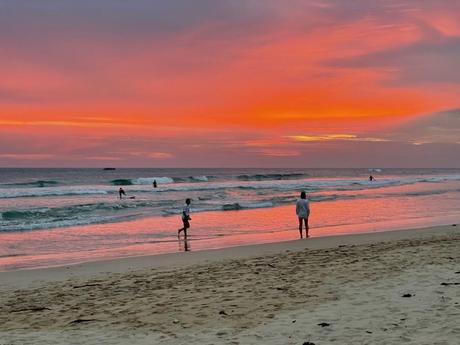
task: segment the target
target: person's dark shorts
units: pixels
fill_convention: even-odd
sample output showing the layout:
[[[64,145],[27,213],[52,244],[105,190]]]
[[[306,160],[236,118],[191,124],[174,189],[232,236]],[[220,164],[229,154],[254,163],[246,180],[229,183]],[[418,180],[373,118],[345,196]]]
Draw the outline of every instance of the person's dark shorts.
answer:
[[[185,229],[190,228],[190,224],[188,219],[182,219],[183,223]]]

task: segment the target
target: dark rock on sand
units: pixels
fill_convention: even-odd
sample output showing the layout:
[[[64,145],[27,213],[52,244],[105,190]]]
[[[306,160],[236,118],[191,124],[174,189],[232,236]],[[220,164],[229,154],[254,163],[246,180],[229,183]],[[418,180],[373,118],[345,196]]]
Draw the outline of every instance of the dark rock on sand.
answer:
[[[322,327],[326,327],[330,326],[330,324],[325,322],[320,323],[318,325]]]
[[[38,312],[46,310],[51,310],[50,308],[46,307],[29,307],[31,308],[26,308],[14,310],[11,312],[23,312],[27,311]]]
[[[408,293],[405,294],[401,296],[407,298],[409,297],[413,297],[415,295]]]

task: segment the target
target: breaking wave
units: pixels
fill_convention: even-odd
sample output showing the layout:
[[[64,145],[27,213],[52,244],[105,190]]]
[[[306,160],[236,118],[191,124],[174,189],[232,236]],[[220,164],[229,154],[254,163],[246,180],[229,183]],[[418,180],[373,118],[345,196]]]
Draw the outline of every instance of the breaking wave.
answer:
[[[308,177],[310,175],[303,173],[289,173],[285,174],[263,174],[243,175],[239,175],[236,177],[240,180],[247,181],[254,181],[275,180],[287,180],[300,179]]]
[[[102,189],[93,188],[75,187],[71,187],[61,188],[55,187],[57,188],[45,188],[37,190],[36,188],[30,189],[0,189],[0,198],[9,198],[32,197],[59,196],[86,195],[100,195],[109,194],[108,190]]]
[[[120,186],[133,185],[133,183],[131,179],[115,179],[109,182],[111,183],[111,184],[116,186]]]
[[[179,177],[172,178],[170,177],[146,177],[131,179],[114,179],[109,182],[113,185],[152,185],[155,180],[159,184],[185,183],[190,182],[208,182],[211,176],[200,175],[198,176],[189,176],[185,178]]]

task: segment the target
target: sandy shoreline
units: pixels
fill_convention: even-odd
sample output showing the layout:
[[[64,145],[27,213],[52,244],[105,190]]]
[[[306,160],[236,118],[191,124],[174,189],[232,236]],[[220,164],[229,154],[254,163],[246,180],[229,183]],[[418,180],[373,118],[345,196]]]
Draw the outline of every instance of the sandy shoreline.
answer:
[[[70,343],[169,344],[302,344],[308,341],[317,344],[328,344],[334,342],[373,344],[454,344],[459,335],[460,301],[460,227],[445,226],[423,229],[319,238],[188,253],[180,253],[97,262],[53,268],[7,272],[0,273],[0,339],[6,344],[66,344]]]

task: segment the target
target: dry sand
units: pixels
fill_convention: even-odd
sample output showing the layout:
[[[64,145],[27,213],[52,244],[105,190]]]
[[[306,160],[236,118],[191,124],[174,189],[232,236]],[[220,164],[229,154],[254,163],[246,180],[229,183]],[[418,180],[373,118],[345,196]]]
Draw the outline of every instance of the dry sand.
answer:
[[[460,334],[460,227],[446,226],[427,229],[303,240],[274,244],[154,257],[135,258],[48,269],[0,273],[0,344],[284,344],[450,344],[459,344]]]

